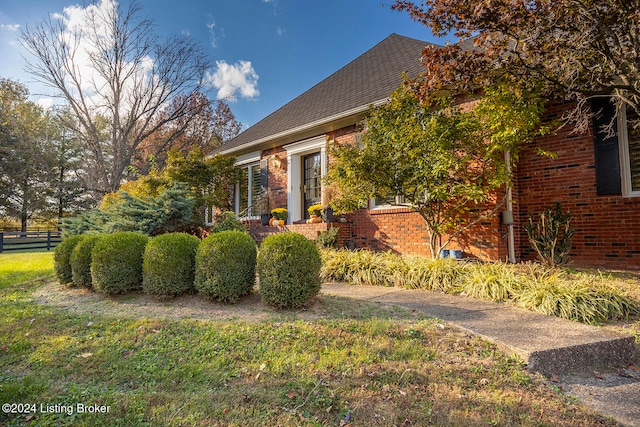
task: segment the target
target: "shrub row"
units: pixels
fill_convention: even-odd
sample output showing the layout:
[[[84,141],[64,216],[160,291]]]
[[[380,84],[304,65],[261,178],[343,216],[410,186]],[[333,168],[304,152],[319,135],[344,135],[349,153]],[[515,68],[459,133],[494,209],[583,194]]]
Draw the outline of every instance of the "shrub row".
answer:
[[[212,234],[201,242],[196,237],[181,233],[169,233],[152,238],[136,232],[121,232],[97,236],[74,236],[66,238],[56,249],[54,257],[56,276],[62,284],[72,283],[107,294],[116,294],[142,290],[158,299],[166,299],[196,290],[212,300],[234,303],[242,296],[251,292],[255,283],[257,267],[262,298],[265,302],[279,308],[296,308],[305,306],[320,290],[320,253],[313,242],[298,234],[286,233],[270,236],[264,240],[259,254],[252,239],[247,233],[237,230],[228,230]]]
[[[367,251],[323,250],[321,276],[323,280],[343,281],[351,284],[401,287],[467,295],[471,297],[501,302],[508,302],[520,307],[546,314],[586,323],[594,323],[640,315],[640,303],[626,296],[620,289],[605,285],[606,281],[597,275],[570,275],[565,271],[531,263],[513,265],[501,263],[462,263],[448,259],[433,260],[416,257],[404,257],[388,253],[375,253]]]

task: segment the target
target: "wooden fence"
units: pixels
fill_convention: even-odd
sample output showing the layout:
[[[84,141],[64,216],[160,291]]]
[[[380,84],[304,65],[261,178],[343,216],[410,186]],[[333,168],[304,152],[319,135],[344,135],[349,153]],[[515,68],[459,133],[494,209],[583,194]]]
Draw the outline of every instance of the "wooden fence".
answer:
[[[55,247],[62,240],[60,231],[46,231],[24,232],[4,232],[0,231],[0,252],[17,250],[38,249],[45,249],[49,250]]]

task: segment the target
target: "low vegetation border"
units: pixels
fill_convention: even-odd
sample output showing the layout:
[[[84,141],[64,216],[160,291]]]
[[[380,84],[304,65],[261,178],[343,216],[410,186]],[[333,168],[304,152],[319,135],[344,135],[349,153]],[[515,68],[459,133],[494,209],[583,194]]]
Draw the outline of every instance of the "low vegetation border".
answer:
[[[537,312],[590,324],[608,321],[640,317],[640,297],[633,298],[624,289],[611,285],[611,277],[601,272],[590,272],[546,267],[536,263],[508,264],[498,262],[486,263],[463,263],[448,259],[434,260],[416,257],[405,257],[389,253],[376,253],[368,251],[322,250],[323,264],[321,274],[324,280],[340,281],[360,285],[396,286],[412,289],[420,289],[465,295],[476,298],[508,303]]]

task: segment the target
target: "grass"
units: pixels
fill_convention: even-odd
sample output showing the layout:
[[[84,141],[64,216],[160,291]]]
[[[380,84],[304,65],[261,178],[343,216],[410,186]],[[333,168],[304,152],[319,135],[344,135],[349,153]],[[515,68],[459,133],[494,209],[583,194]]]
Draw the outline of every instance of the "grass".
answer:
[[[616,425],[546,385],[541,377],[529,374],[517,359],[502,354],[490,343],[449,328],[436,321],[378,309],[372,304],[320,298],[319,304],[328,313],[317,320],[297,320],[292,312],[275,312],[271,321],[207,321],[187,319],[161,319],[150,316],[135,316],[136,296],[128,300],[131,316],[113,316],[107,311],[69,311],[60,306],[37,303],[33,295],[52,279],[51,253],[34,253],[25,259],[22,254],[0,254],[0,356],[0,402],[37,404],[37,414],[0,414],[0,425],[15,426],[276,426],[509,425],[589,426]],[[42,413],[39,405],[74,405],[78,403],[110,407],[106,414]],[[360,313],[353,318],[344,317],[344,313]],[[12,267],[26,274],[15,275]]]
[[[8,252],[0,253],[0,290],[17,283],[23,283],[45,278],[50,277],[53,267],[53,251],[49,252],[45,251],[22,251],[18,252]]]

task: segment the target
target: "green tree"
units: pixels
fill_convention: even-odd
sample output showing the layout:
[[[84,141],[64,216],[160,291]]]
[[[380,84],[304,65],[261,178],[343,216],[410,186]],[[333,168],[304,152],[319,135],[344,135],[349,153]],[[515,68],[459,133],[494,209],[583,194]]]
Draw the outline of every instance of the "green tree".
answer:
[[[5,215],[19,219],[22,231],[26,231],[28,221],[35,213],[44,209],[47,203],[48,173],[41,163],[46,154],[44,147],[47,125],[47,117],[39,106],[28,100],[28,90],[21,84],[5,79],[0,79],[0,207]]]
[[[498,211],[505,201],[505,189],[511,185],[511,171],[523,146],[535,136],[549,130],[539,124],[544,101],[532,94],[512,92],[504,87],[486,90],[484,96],[477,100],[473,108],[462,109],[450,99],[440,99],[437,110],[423,103],[404,86],[393,93],[388,103],[370,110],[360,144],[344,144],[330,148],[332,163],[327,176],[328,183],[337,185],[338,194],[331,204],[338,211],[350,211],[366,205],[369,199],[396,196],[399,201],[421,215],[425,222],[431,254],[434,258],[455,238]]]
[[[416,82],[416,90],[424,100],[446,89],[457,94],[470,93],[481,87],[494,86],[505,78],[524,88],[541,87],[545,96],[578,101],[568,119],[574,119],[579,130],[591,125],[590,110],[583,105],[591,97],[612,95],[619,104],[628,106],[640,114],[640,5],[639,1],[595,0],[541,0],[529,1],[507,0],[423,0],[419,2],[396,0],[392,8],[409,13],[413,19],[424,24],[437,36],[451,35],[466,41],[464,45],[451,44],[444,47],[426,46],[423,54],[424,74]]]
[[[61,116],[68,115],[67,111],[61,111],[49,117],[46,145],[44,151],[43,156],[40,160],[41,166],[47,171],[49,186],[48,190],[49,202],[45,216],[58,219],[58,223],[64,217],[95,206],[95,200],[88,191],[85,181],[82,179],[86,152],[81,143],[64,125],[65,120]]]
[[[176,149],[169,152],[165,174],[167,182],[182,182],[187,184],[190,189],[198,207],[207,206],[215,206],[221,208],[228,208],[229,200],[229,186],[237,181],[237,171],[234,165],[236,160],[234,156],[220,156],[206,157],[199,148],[194,148],[186,156]]]
[[[63,219],[62,228],[65,235],[92,234],[111,233],[121,231],[133,231],[153,236],[166,233],[183,231],[192,232],[201,224],[202,220],[194,209],[195,199],[191,197],[189,189],[181,182],[165,187],[156,197],[135,197],[123,191],[119,194],[120,201],[113,203],[102,209],[95,209],[70,218]]]

